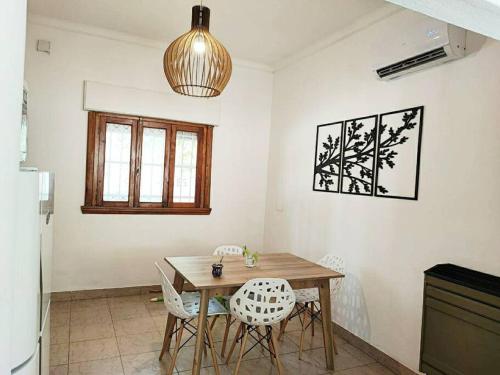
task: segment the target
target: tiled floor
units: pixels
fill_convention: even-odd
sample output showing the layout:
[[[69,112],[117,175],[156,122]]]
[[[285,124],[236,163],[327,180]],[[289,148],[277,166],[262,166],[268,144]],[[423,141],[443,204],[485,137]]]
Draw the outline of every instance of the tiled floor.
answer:
[[[53,302],[51,313],[51,375],[83,374],[90,375],[146,375],[165,374],[169,361],[168,355],[160,362],[158,358],[166,322],[166,312],[162,303],[149,303],[150,295],[93,299],[68,302]],[[282,363],[287,374],[330,374],[324,367],[324,353],[320,326],[317,325],[314,339],[308,330],[305,343],[305,350],[302,361],[298,359],[298,345],[300,337],[299,322],[295,319],[288,324],[286,337],[279,344]],[[336,336],[340,354],[335,356],[335,374],[344,375],[392,375],[390,371],[377,363],[370,357]],[[276,368],[272,366],[269,358],[257,346],[245,357],[240,370],[241,375],[254,374],[277,374]],[[176,362],[176,372],[181,375],[190,375],[194,350],[193,338],[180,352]],[[213,329],[218,352],[220,352],[224,323],[222,318]],[[233,373],[236,352],[229,366],[222,365],[223,361],[219,358],[221,374],[226,375]],[[215,374],[210,359],[204,358],[202,375]],[[230,338],[234,337],[235,330],[232,326]]]

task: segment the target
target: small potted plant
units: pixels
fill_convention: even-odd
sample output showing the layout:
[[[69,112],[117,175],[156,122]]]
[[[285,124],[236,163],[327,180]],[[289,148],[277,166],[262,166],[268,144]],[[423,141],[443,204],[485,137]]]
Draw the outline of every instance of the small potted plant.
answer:
[[[222,256],[219,261],[220,262],[212,264],[212,274],[214,278],[218,278],[221,277],[222,273],[223,266],[222,261],[224,257],[225,256]]]
[[[245,259],[245,266],[251,268],[255,267],[258,260],[259,256],[258,252],[253,252],[248,249],[246,245],[244,245],[243,248],[243,255]]]

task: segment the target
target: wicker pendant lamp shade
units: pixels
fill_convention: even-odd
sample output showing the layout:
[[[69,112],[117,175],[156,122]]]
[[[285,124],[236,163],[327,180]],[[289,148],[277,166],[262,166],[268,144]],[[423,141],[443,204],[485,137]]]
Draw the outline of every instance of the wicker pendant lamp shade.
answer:
[[[232,62],[229,54],[222,44],[217,41],[209,32],[209,24],[210,12],[209,8],[195,5],[192,9],[192,21],[191,30],[173,41],[166,50],[164,56],[164,70],[167,80],[174,91],[180,94],[198,97],[214,97],[220,95],[230,79],[232,68]]]

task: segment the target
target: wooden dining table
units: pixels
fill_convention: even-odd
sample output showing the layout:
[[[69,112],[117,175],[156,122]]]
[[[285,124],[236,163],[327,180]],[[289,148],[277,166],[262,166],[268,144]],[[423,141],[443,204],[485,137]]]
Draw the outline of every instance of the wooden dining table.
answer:
[[[188,256],[164,257],[165,261],[174,269],[175,273],[173,286],[179,294],[184,290],[200,292],[200,307],[195,348],[192,371],[192,375],[199,375],[201,367],[204,339],[209,298],[218,295],[231,295],[246,282],[255,278],[279,278],[286,279],[293,289],[308,288],[318,288],[322,315],[322,324],[325,347],[326,368],[334,371],[334,354],[331,316],[330,279],[344,277],[344,275],[289,253],[264,253],[260,255],[256,266],[252,268],[245,267],[243,256],[225,256],[223,264],[223,272],[221,278],[214,278],[211,272],[213,263],[217,262],[218,258],[211,256]],[[165,335],[164,344],[168,351],[176,318],[169,313]]]

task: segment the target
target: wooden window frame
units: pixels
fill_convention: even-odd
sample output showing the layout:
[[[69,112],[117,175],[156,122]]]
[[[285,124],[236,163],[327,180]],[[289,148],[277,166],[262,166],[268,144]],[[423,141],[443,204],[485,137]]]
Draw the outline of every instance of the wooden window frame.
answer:
[[[83,214],[178,214],[207,215],[211,213],[210,202],[211,166],[213,126],[211,125],[169,120],[92,111],[88,113],[88,125],[85,194],[84,205],[80,207]],[[131,141],[129,191],[128,202],[103,201],[104,185],[104,170],[106,139],[106,123],[113,123],[131,126]],[[141,173],[142,141],[144,128],[156,128],[165,129],[165,154],[162,202],[140,202],[140,183]],[[197,133],[197,155],[195,203],[173,202],[176,136],[177,131],[187,131]]]

